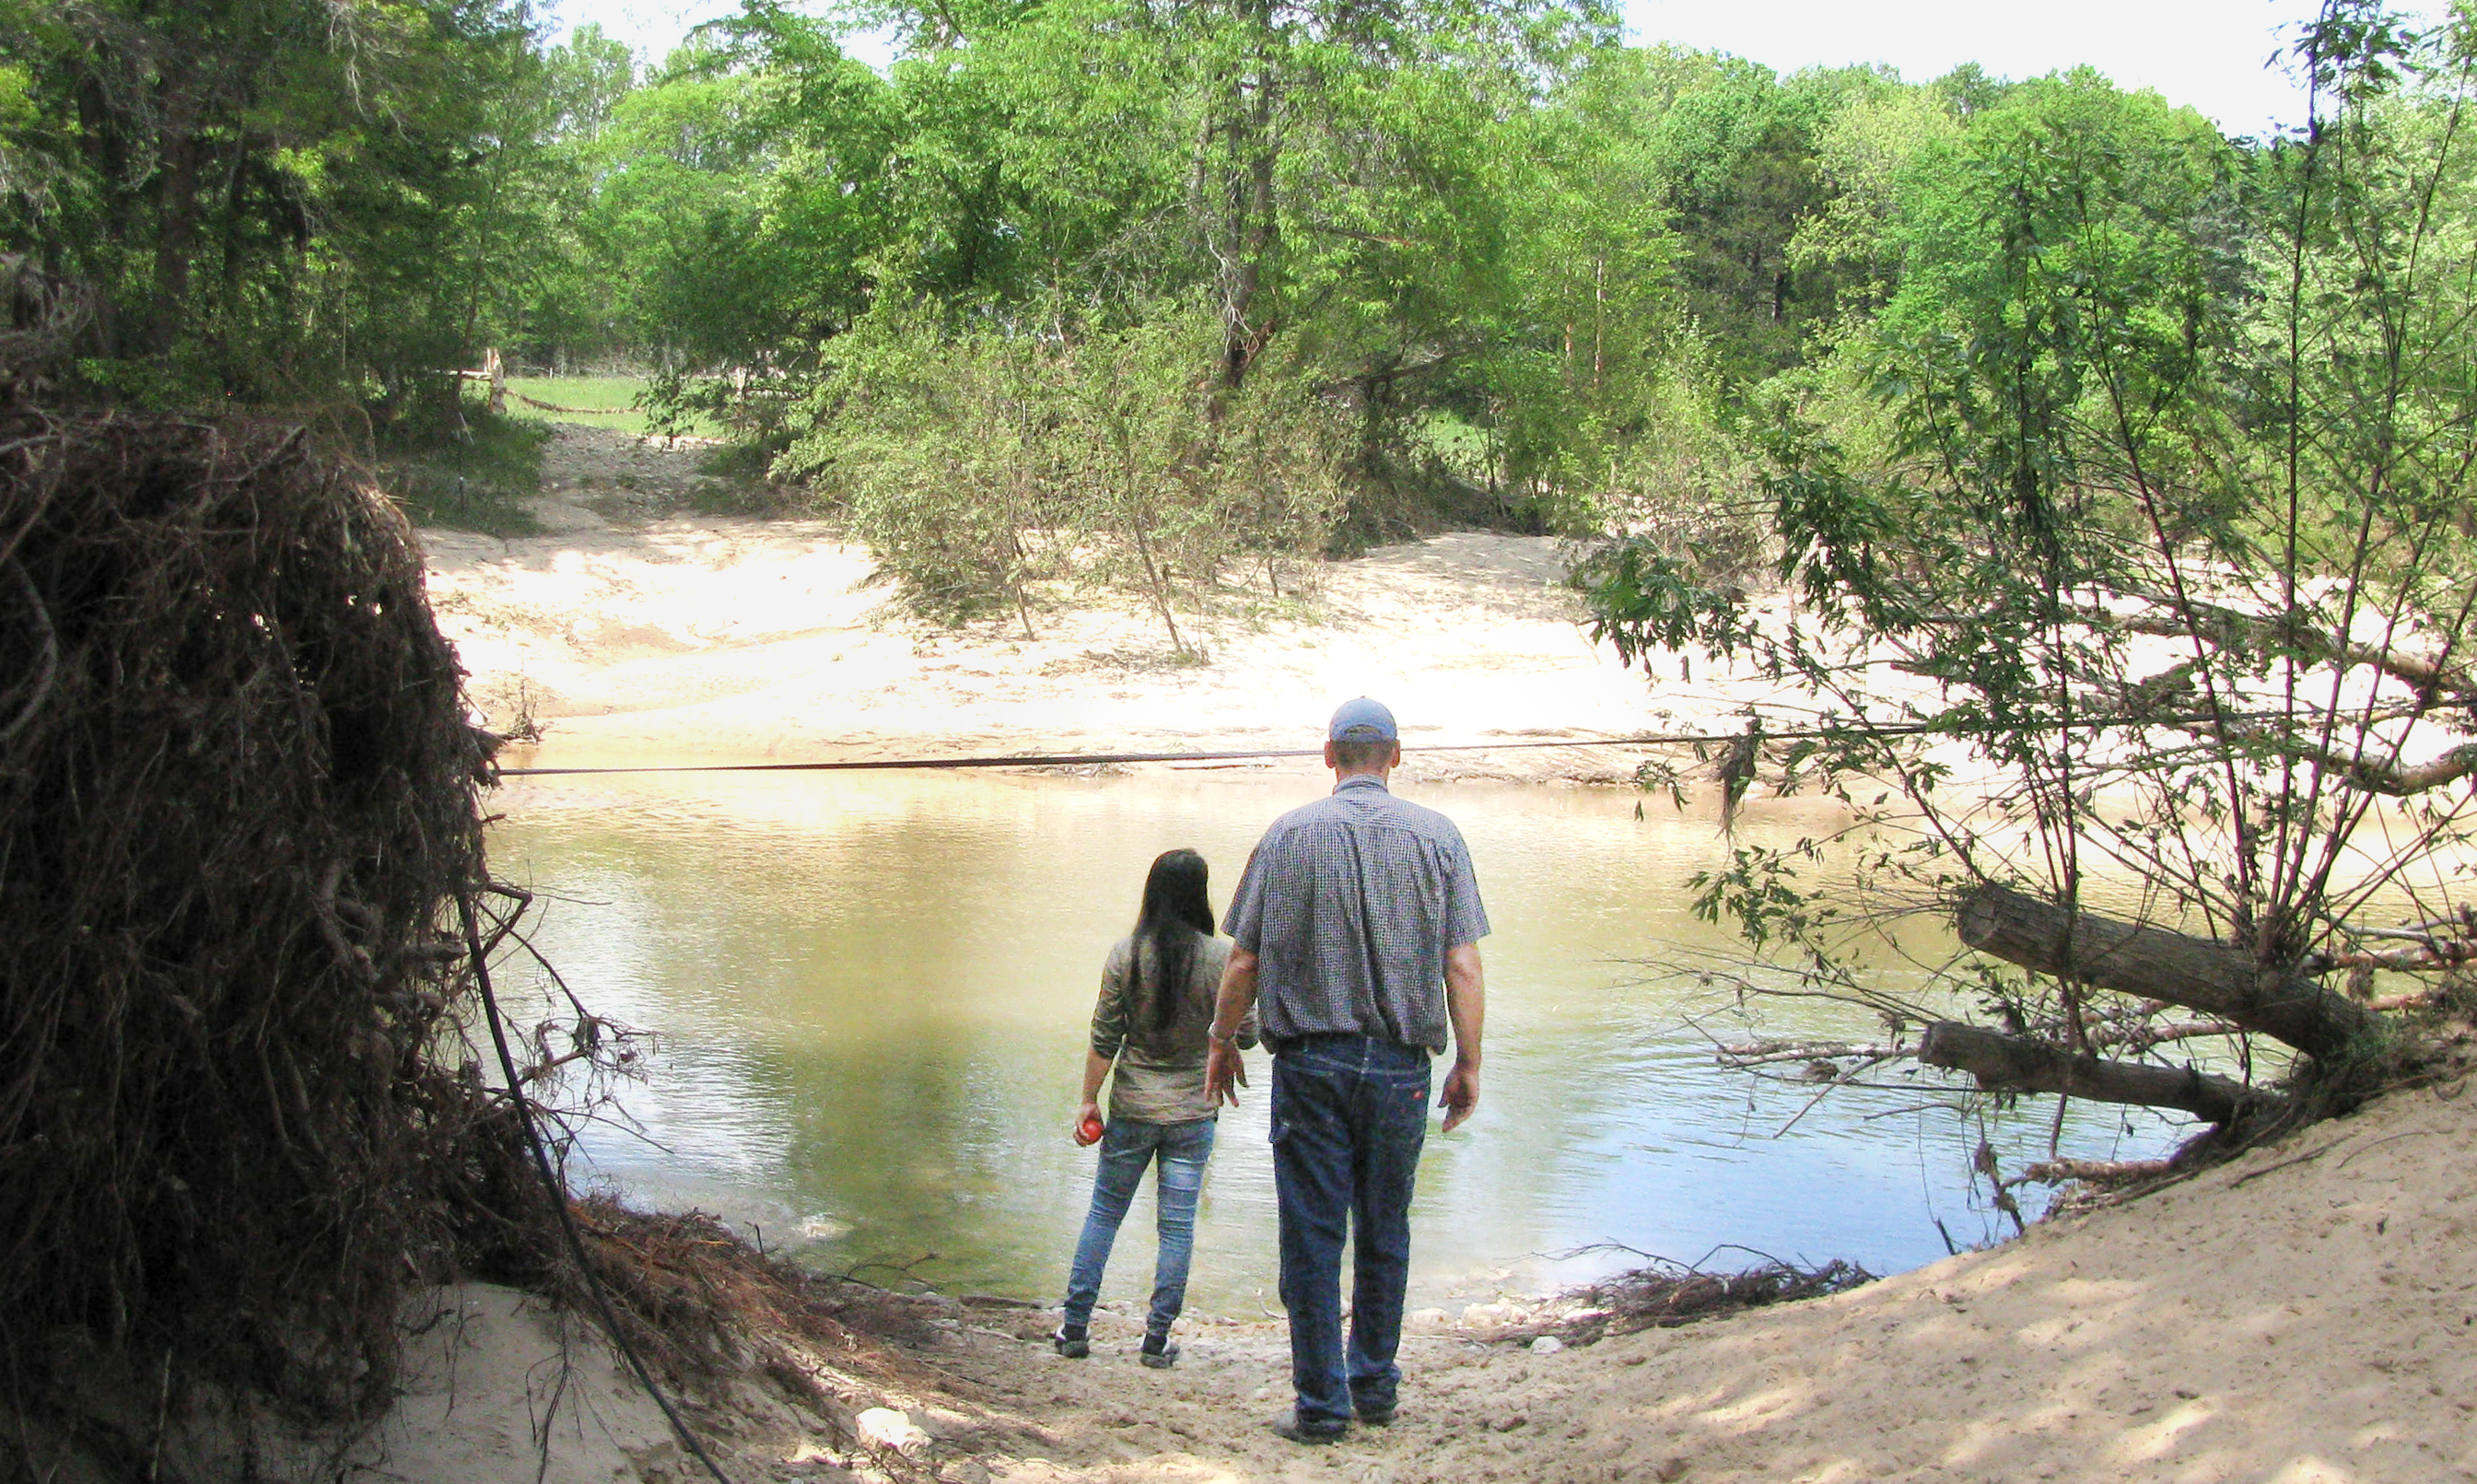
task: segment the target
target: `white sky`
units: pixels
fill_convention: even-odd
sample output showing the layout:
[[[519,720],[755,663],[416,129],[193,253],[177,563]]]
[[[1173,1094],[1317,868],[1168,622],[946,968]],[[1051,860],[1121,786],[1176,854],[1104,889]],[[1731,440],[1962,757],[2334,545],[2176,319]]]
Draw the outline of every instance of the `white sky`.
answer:
[[[2302,95],[2286,75],[2264,63],[2316,8],[2314,0],[2080,0],[2073,4],[2009,0],[1623,0],[1630,37],[1732,52],[1786,72],[1815,64],[1887,62],[1912,81],[1924,81],[1972,60],[1994,75],[2021,78],[2088,63],[2126,87],[2154,88],[2174,103],[2191,105],[2234,134],[2259,133],[2269,121],[2301,122]],[[736,0],[542,0],[560,33],[589,19],[657,60],[693,24],[737,10]],[[873,62],[883,61],[883,49],[863,39],[851,49]]]

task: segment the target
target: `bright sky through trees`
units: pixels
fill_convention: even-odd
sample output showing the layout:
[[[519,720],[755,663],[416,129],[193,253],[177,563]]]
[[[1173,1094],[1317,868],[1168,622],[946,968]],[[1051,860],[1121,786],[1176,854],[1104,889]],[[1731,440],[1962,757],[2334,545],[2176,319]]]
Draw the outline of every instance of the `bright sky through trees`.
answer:
[[[1638,41],[1665,40],[1744,56],[1785,72],[1814,64],[1881,62],[1896,66],[1909,81],[1924,81],[1972,60],[1995,75],[2022,78],[2087,63],[2125,87],[2155,88],[2173,103],[2191,105],[2233,133],[2257,133],[2267,119],[2292,124],[2302,117],[2302,93],[2282,71],[2263,65],[2296,23],[2314,13],[2314,0],[2086,0],[2075,6],[1989,5],[1984,0],[1885,0],[1862,5],[1843,0],[1768,0],[1730,7],[1699,0],[1625,0],[1629,38]],[[559,35],[591,20],[638,50],[660,58],[691,25],[736,10],[735,0],[551,0]]]
[[[1839,0],[1764,0],[1727,7],[1703,0],[1625,0],[1629,36],[1638,41],[1662,40],[1741,55],[1786,72],[1814,64],[1885,62],[1916,83],[1974,61],[1991,74],[2019,79],[2083,63],[2094,66],[2123,88],[2155,89],[2173,103],[2192,106],[2233,133],[2256,133],[2266,118],[2292,124],[2303,117],[2303,95],[2282,69],[2263,65],[2296,24],[2316,13],[2315,0],[2087,0],[2067,6],[1989,4],[1984,0],[1884,0],[1864,5]]]

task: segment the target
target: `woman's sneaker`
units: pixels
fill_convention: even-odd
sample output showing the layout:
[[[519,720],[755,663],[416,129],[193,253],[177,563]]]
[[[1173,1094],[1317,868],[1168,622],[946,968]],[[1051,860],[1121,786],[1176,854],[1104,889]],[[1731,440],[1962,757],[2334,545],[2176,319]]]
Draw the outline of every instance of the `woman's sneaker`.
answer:
[[[1058,1354],[1067,1359],[1086,1359],[1089,1353],[1088,1330],[1063,1326],[1052,1335],[1053,1345]]]
[[[1149,1369],[1165,1370],[1173,1366],[1180,1352],[1180,1346],[1164,1337],[1147,1335],[1139,1353],[1139,1362]]]

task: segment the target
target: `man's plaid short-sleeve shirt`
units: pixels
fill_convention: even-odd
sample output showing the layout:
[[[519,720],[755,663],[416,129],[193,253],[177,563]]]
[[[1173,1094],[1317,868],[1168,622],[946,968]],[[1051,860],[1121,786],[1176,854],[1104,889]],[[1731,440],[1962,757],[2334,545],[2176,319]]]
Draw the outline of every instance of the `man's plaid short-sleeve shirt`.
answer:
[[[1342,781],[1329,797],[1293,810],[1273,823],[1247,863],[1227,916],[1226,929],[1238,944],[1259,956],[1259,1009],[1264,1040],[1276,1048],[1296,1036],[1332,1033],[1370,1035],[1442,1053],[1450,1037],[1442,976],[1446,950],[1476,942],[1489,931],[1465,843],[1454,823],[1440,813],[1395,798],[1376,775],[1357,775]]]

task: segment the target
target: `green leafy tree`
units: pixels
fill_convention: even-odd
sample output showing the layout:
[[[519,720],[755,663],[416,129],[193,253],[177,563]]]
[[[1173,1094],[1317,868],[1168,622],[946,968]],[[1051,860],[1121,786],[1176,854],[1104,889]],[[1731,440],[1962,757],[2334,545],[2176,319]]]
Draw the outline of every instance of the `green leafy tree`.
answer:
[[[1795,962],[1809,987],[1872,1006],[1892,1033],[1870,1059],[1910,1056],[1974,1072],[1984,1087],[2171,1104],[2240,1129],[2342,1101],[2364,1087],[2388,1030],[2370,1004],[2383,972],[2435,975],[2468,951],[2451,870],[2477,753],[2470,736],[2468,472],[2477,463],[2477,341],[2468,335],[2477,204],[2464,121],[2471,80],[2470,17],[2419,36],[2369,0],[2332,0],[2299,50],[2316,91],[2307,133],[2246,156],[2190,114],[2081,73],[2016,87],[1915,158],[1886,226],[1899,283],[1879,321],[1842,350],[1886,419],[1851,440],[1790,408],[1770,481],[1790,610],[1710,590],[1655,552],[1620,546],[1597,567],[1600,621],[1633,656],[1692,641],[1749,658],[1813,693],[1822,722],[1790,743],[1751,734],[1726,772],[1740,790],[1763,756],[1851,792],[1882,778],[1902,802],[1857,809],[1858,903],[1800,889],[1797,858],[1749,848],[1707,882],[1703,906]],[[1871,911],[1935,900],[1956,909],[1966,955],[1944,979],[1984,1005],[2000,1030],[1940,1020],[1916,1044],[1905,1035],[1955,1003],[1890,995],[1855,967]],[[2258,1034],[2302,1054],[2291,1097],[2210,1075]],[[2349,994],[2318,981],[2346,967]]]
[[[638,342],[688,369],[813,363],[815,347],[865,313],[870,285],[863,264],[887,241],[887,164],[894,122],[891,91],[867,66],[844,55],[819,23],[776,9],[754,6],[739,17],[702,30],[651,81],[615,101],[602,135],[596,198],[587,230],[602,258],[615,266],[613,287]]]
[[[315,401],[373,376],[396,389],[458,359],[471,322],[473,244],[490,207],[511,119],[502,100],[524,93],[533,58],[522,6],[490,0],[408,0],[337,10],[285,0],[224,0],[164,8],[112,0],[97,5],[19,4],[0,13],[0,96],[6,100],[10,186],[22,208],[0,223],[0,242],[88,287],[96,317],[87,373],[97,388],[156,400]]]

